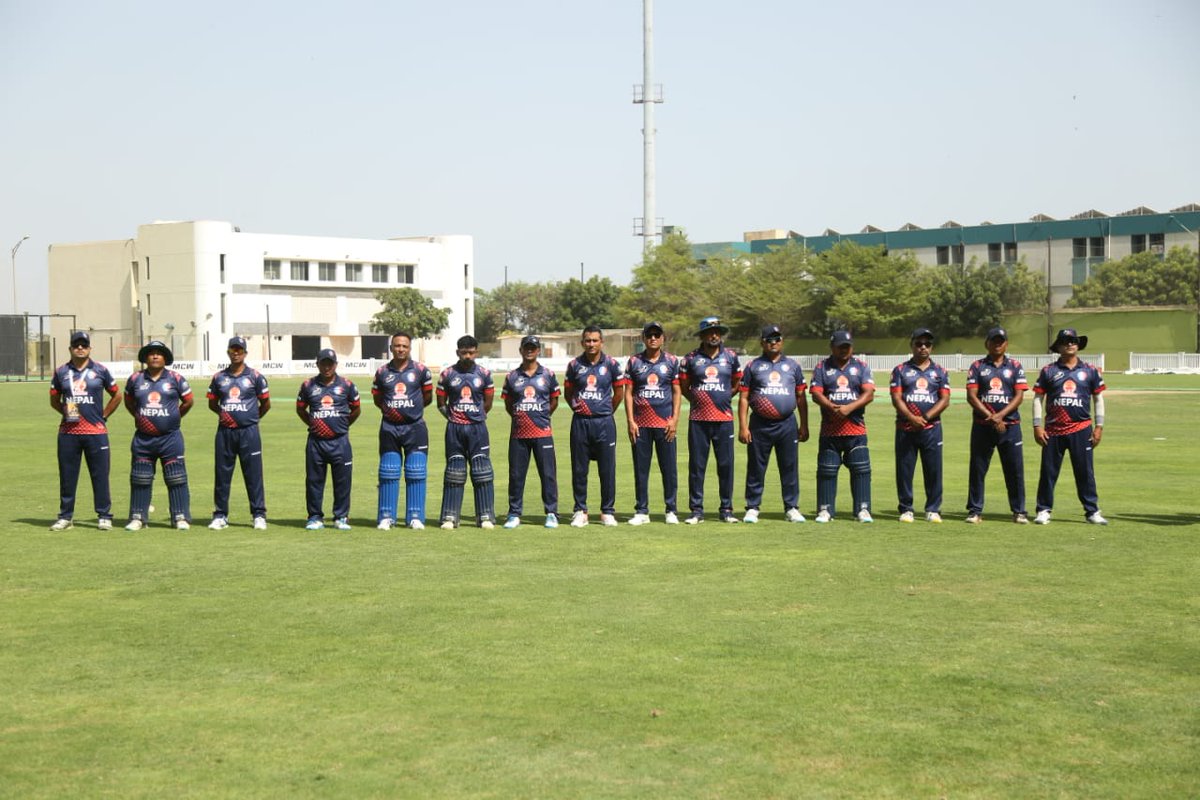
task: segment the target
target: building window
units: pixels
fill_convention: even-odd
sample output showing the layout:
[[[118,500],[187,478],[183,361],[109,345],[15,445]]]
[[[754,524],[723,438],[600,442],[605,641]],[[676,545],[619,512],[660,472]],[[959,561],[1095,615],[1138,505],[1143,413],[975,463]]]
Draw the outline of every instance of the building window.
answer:
[[[965,246],[961,244],[951,246],[951,259],[953,264],[957,265],[961,265],[965,263]]]
[[[219,254],[219,263],[220,283],[223,284],[225,283],[225,254]]]
[[[220,326],[219,330],[223,333],[226,329],[226,301],[227,297],[226,294],[220,294]]]
[[[1138,253],[1145,252],[1147,247],[1147,238],[1145,234],[1136,234],[1131,236],[1131,253]]]
[[[1001,262],[1003,249],[1001,243],[988,243],[988,262],[991,264],[996,264]]]
[[[414,265],[408,264],[397,265],[397,275],[396,282],[402,284],[414,284],[415,270]]]
[[[1095,258],[1103,258],[1105,254],[1104,249],[1104,241],[1103,237],[1092,237],[1089,239],[1090,247],[1090,257]]]
[[[949,254],[949,246],[936,246],[936,261],[937,265],[947,265],[950,263]]]
[[[147,316],[152,315],[151,302],[151,298],[150,294],[146,294],[146,312]]]
[[[1074,238],[1072,241],[1074,258],[1087,258],[1087,238]]]
[[[389,267],[385,264],[372,264],[372,281],[376,283],[387,283]]]
[[[469,291],[470,287],[470,269],[469,264],[464,264],[464,289]]]
[[[348,282],[361,282],[362,280],[363,271],[361,263],[347,263],[345,266],[345,280]]]
[[[278,259],[264,259],[263,264],[263,276],[264,280],[279,280],[281,277],[281,261]]]
[[[309,278],[309,261],[302,261],[292,260],[290,263],[290,276],[292,281],[307,281]]]
[[[1161,256],[1165,253],[1165,234],[1161,233],[1149,234],[1149,251]]]
[[[1016,242],[1008,242],[1004,244],[1004,263],[1016,263],[1018,259],[1017,250],[1018,246]]]
[[[336,281],[336,263],[321,261],[319,265],[318,277],[319,281],[328,282]]]
[[[149,280],[150,278],[150,258],[148,255],[145,259],[146,267],[146,279]]]

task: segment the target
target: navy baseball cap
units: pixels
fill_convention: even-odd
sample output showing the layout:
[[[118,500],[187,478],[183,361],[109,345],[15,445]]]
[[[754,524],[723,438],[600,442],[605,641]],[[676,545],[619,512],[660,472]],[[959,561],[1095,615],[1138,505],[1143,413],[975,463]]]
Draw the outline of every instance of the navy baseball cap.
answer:
[[[70,344],[75,345],[78,341],[90,346],[90,335],[85,331],[79,330],[73,332],[70,337]]]
[[[138,353],[138,360],[143,363],[147,362],[148,355],[152,352],[160,352],[164,357],[166,366],[173,364],[173,355],[169,348],[161,340],[152,340],[141,348]]]
[[[665,332],[665,330],[660,322],[652,321],[647,323],[643,326],[642,333],[643,337],[647,336],[651,331],[657,331],[661,334]]]
[[[846,344],[852,344],[853,340],[850,332],[845,330],[840,330],[834,332],[830,338],[830,342],[831,346],[836,346]]]
[[[520,349],[523,350],[530,347],[540,349],[541,347],[541,342],[539,337],[531,334],[523,337],[520,342]]]
[[[233,336],[228,342],[227,349],[236,349],[234,348],[245,350],[247,349],[247,344],[246,339],[240,336]]]
[[[695,335],[699,336],[703,336],[712,331],[716,331],[723,336],[729,333],[729,327],[722,325],[718,316],[710,316],[702,319],[699,324]]]
[[[775,337],[782,337],[782,332],[778,325],[765,325],[761,330],[760,340],[766,340]]]
[[[933,333],[928,327],[919,327],[913,331],[910,337],[910,341],[916,341],[918,338],[927,337],[932,340],[935,338]]]
[[[318,363],[322,361],[332,361],[336,363],[338,360],[336,352],[330,348],[320,349],[316,359]]]
[[[998,338],[1007,341],[1008,339],[1008,335],[1005,329],[1001,327],[993,327],[987,331],[985,342]]]

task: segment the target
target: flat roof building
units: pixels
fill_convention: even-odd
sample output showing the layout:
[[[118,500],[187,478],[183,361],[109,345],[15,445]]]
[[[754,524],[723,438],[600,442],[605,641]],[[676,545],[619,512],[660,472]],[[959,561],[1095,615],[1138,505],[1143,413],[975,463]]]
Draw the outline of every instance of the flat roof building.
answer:
[[[450,326],[441,336],[413,343],[413,357],[437,365],[454,359],[454,340],[474,329],[473,238],[465,235],[431,236],[379,240],[276,234],[246,233],[225,221],[157,222],[140,226],[135,237],[123,240],[51,245],[49,253],[50,313],[75,315],[79,327],[92,332],[94,350],[99,361],[132,359],[141,343],[154,338],[167,342],[178,360],[222,359],[228,338],[236,334],[246,338],[251,361],[313,359],[320,348],[331,347],[345,359],[387,357],[387,335],[370,332],[369,321],[381,309],[375,291],[412,286],[450,313]],[[51,334],[59,362],[64,359],[70,321],[61,317],[52,319]]]

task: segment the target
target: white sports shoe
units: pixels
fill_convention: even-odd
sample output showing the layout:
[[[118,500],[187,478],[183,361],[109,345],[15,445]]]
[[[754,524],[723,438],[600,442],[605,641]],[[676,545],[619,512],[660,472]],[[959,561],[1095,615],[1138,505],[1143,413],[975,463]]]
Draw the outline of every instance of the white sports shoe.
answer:
[[[635,513],[628,521],[628,524],[635,526],[647,524],[651,521],[648,514]]]
[[[798,508],[791,508],[786,511],[785,516],[786,521],[790,523],[803,523],[807,521]]]
[[[939,524],[943,522],[942,518],[938,512],[927,512],[925,518],[927,522],[935,524]]]
[[[125,527],[125,530],[130,531],[141,531],[145,526],[144,522],[140,519],[131,519]]]
[[[873,523],[873,518],[869,511],[865,508],[858,510],[857,519],[860,523]]]
[[[322,530],[325,526],[323,520],[318,518],[309,519],[305,526],[306,530]]]
[[[1101,515],[1100,511],[1096,511],[1086,517],[1088,523],[1100,525],[1108,525],[1108,520]]]
[[[684,520],[685,524],[692,525],[697,525],[703,523],[703,517],[697,514],[692,514]]]
[[[424,530],[426,526],[422,520],[414,518],[409,521],[408,525],[409,529],[414,530]]]
[[[605,526],[617,526],[618,522],[615,516],[611,514],[601,514],[601,524]]]
[[[556,513],[548,513],[543,526],[548,529],[556,529],[558,526],[558,519]]]
[[[392,529],[393,525],[393,519],[385,517],[379,521],[377,525],[377,529],[383,531],[388,531]]]
[[[208,526],[209,529],[216,530],[222,530],[228,528],[228,523],[226,518],[222,517],[214,517]]]
[[[521,523],[520,517],[515,515],[509,515],[502,528],[509,529],[516,529]]]
[[[59,518],[49,527],[49,531],[64,531],[73,528],[73,523],[71,519]]]
[[[1051,512],[1048,508],[1043,510],[1038,511],[1035,517],[1034,522],[1035,524],[1046,525],[1050,523],[1051,516]]]
[[[108,518],[100,518],[98,521],[98,529],[104,531],[108,531],[112,530],[113,524],[112,520]]]
[[[759,509],[753,508],[748,510],[745,512],[742,522],[749,524],[756,524],[759,520]]]
[[[905,511],[898,516],[898,521],[902,523],[913,523],[915,519],[915,514],[911,511]]]
[[[186,531],[190,529],[190,523],[185,519],[181,517],[175,521],[175,529],[182,531]]]
[[[579,511],[575,511],[570,522],[571,527],[579,528],[586,527],[589,522],[587,512],[581,510]]]
[[[679,523],[678,515],[674,512],[667,512],[664,520],[665,524],[674,525]]]
[[[820,509],[814,519],[815,523],[822,523],[820,524],[828,523],[832,520],[832,516],[827,509]]]
[[[495,528],[494,524],[492,520],[488,518],[485,518],[480,521],[479,525],[480,529],[487,530],[491,530]]]
[[[268,526],[267,521],[265,517],[260,516],[254,518],[252,526],[254,530],[266,530]]]
[[[454,530],[456,527],[454,520],[448,519],[442,522],[439,529],[446,530]]]
[[[978,524],[982,523],[982,518],[980,513],[972,512],[966,517],[965,522],[968,524]]]

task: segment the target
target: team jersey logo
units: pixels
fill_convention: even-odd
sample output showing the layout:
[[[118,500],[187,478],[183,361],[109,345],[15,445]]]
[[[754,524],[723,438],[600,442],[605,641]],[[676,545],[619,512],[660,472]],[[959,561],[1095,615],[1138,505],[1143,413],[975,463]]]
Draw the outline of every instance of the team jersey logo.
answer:
[[[715,381],[718,376],[718,369],[715,365],[711,365],[705,368],[705,377],[706,381]]]
[[[990,389],[994,392],[1000,392],[1003,388],[1003,384],[1002,380],[998,377],[993,377],[990,381],[989,385]]]
[[[481,386],[482,382],[480,378],[477,377],[472,379],[472,384],[477,388]]]
[[[404,379],[409,382],[413,382],[415,379],[415,373],[410,371],[404,374]]]
[[[916,380],[915,386],[917,390],[923,392],[927,391],[929,385],[928,381],[925,377],[921,377]]]
[[[150,407],[161,407],[161,395],[157,392],[151,391],[147,397],[147,405]]]
[[[780,385],[782,381],[782,377],[779,372],[772,371],[768,377],[768,381],[770,385],[775,386]]]
[[[858,368],[856,367],[851,367],[848,371],[851,376],[857,376],[858,374]]]
[[[536,391],[535,387],[531,385],[527,385],[524,389],[524,398],[528,401],[533,401],[536,397]]]
[[[597,384],[597,380],[596,375],[590,374],[587,376],[586,383],[588,390],[594,390]]]
[[[71,382],[71,389],[74,394],[79,395],[86,394],[87,390],[87,384],[86,375],[82,375],[78,380]]]
[[[460,397],[462,401],[467,402],[471,401],[471,390],[469,386],[463,386],[460,393]]]
[[[1077,377],[1080,382],[1086,382],[1087,376],[1085,372],[1081,370],[1077,373]]]
[[[327,409],[332,407],[334,403],[334,398],[328,395],[324,395],[326,396],[321,397],[320,403],[322,407]]]
[[[1002,374],[1006,378],[1011,378],[1012,376],[1012,371],[1008,369],[1004,369]]]
[[[1062,394],[1070,396],[1074,396],[1076,393],[1077,384],[1068,378],[1063,384]]]
[[[598,368],[598,372],[600,376],[606,375],[607,371],[607,369],[605,366],[601,366]]]
[[[229,399],[235,401],[239,399],[241,394],[240,389],[236,386],[232,386],[229,391]]]
[[[849,379],[844,375],[839,375],[836,381],[836,384],[839,390],[847,390],[849,386]]]
[[[647,377],[646,383],[649,388],[657,388],[659,384],[659,376],[655,373],[651,372]]]
[[[403,397],[405,394],[405,387],[401,384],[396,384],[394,388],[394,396],[399,397]]]

